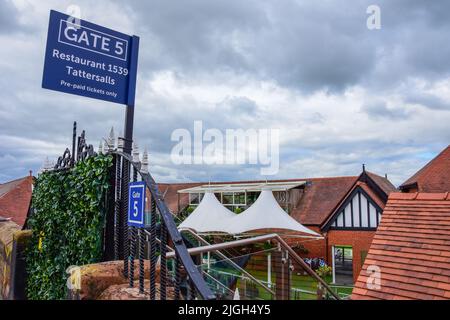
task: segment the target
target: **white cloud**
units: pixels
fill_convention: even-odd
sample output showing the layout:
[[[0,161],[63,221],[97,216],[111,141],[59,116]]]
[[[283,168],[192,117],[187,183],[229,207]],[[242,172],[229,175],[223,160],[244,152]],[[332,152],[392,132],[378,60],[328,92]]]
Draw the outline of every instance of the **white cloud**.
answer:
[[[446,18],[433,8],[428,11],[426,6],[413,6],[415,11],[425,12],[426,22],[408,19],[408,4],[391,4],[387,2],[381,7],[386,16],[380,33],[369,33],[365,28],[365,5],[348,5],[346,10],[332,3],[312,5],[308,2],[287,2],[282,5],[259,1],[257,5],[235,1],[194,1],[190,4],[155,1],[150,2],[75,1],[81,8],[83,18],[130,34],[138,34],[141,38],[140,65],[135,124],[135,136],[140,146],[149,148],[151,168],[158,180],[169,181],[256,179],[260,168],[249,166],[175,166],[170,163],[171,132],[178,128],[192,129],[194,120],[202,120],[210,128],[272,128],[281,130],[281,169],[278,177],[293,178],[360,174],[362,162],[368,164],[368,169],[380,174],[387,173],[397,185],[418,169],[434,154],[447,145],[450,138],[449,122],[450,76],[443,66],[441,72],[425,57],[413,53],[433,50],[411,40],[410,34],[415,33],[418,40],[428,36],[440,39],[428,21],[441,20],[440,32],[445,35]],[[123,127],[124,107],[117,105],[40,89],[49,9],[64,11],[73,1],[42,1],[14,0],[16,14],[16,32],[0,32],[0,87],[3,96],[0,102],[0,181],[8,180],[38,169],[47,154],[55,159],[71,141],[72,121],[77,120],[81,129],[86,129],[89,142],[96,146],[101,138],[106,136],[113,125],[118,133]],[[398,12],[400,7],[406,10],[405,17],[391,17],[390,6]],[[432,58],[441,62],[443,58],[437,51]],[[398,42],[406,32],[408,36],[406,42]]]

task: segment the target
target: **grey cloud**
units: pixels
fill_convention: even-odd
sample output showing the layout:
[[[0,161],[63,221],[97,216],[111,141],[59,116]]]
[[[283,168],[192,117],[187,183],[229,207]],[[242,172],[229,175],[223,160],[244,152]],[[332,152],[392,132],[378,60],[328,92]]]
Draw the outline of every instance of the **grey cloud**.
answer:
[[[378,1],[382,11],[382,30],[371,31],[366,28],[366,9],[373,1],[346,2],[330,1],[321,2],[285,1],[281,3],[268,1],[205,1],[196,0],[184,5],[180,2],[146,1],[131,1],[127,4],[129,11],[136,13],[136,29],[152,35],[143,40],[143,52],[149,53],[141,57],[147,72],[169,69],[185,74],[192,79],[199,75],[207,74],[213,76],[222,70],[231,70],[237,73],[250,74],[262,79],[273,80],[284,86],[308,92],[322,89],[339,92],[353,85],[364,84],[388,88],[413,76],[429,75],[437,78],[448,75],[450,46],[446,40],[449,35],[448,20],[445,14],[449,2],[436,0],[430,5],[420,1]],[[440,43],[439,51],[435,49],[435,43]]]
[[[8,0],[4,0],[0,2],[0,34],[6,34],[12,32],[14,32],[16,28],[15,28],[18,24],[17,20],[18,14],[18,12],[12,1]]]
[[[242,82],[242,78],[251,79],[258,84],[267,81],[279,84],[293,96],[303,98],[318,90],[327,90],[329,95],[321,100],[339,98],[355,85],[372,95],[388,92],[405,99],[405,106],[398,106],[387,98],[385,103],[368,103],[360,109],[370,117],[363,124],[369,127],[375,118],[381,129],[365,133],[356,131],[349,134],[333,128],[333,122],[344,122],[348,119],[332,119],[328,111],[295,113],[293,109],[304,107],[292,100],[294,105],[285,107],[286,126],[287,131],[305,128],[305,137],[281,145],[281,177],[358,174],[362,163],[366,163],[376,172],[393,174],[399,183],[424,162],[410,160],[418,150],[436,153],[448,142],[450,132],[445,123],[448,106],[442,96],[430,96],[397,89],[412,77],[429,84],[448,78],[450,67],[449,20],[450,1],[378,1],[382,10],[382,30],[369,32],[366,27],[366,7],[374,1],[208,1],[116,1],[123,9],[123,19],[128,19],[133,32],[141,36],[140,83],[148,83],[138,91],[139,103],[135,121],[135,136],[140,146],[149,148],[156,176],[172,181],[253,179],[259,175],[259,169],[252,167],[189,166],[175,167],[168,161],[172,145],[169,137],[175,128],[191,129],[195,120],[203,120],[206,129],[247,128],[261,122],[267,127],[280,124],[277,115],[269,117],[251,95],[237,94],[230,89],[227,99],[205,103],[192,97],[180,97],[171,92],[164,97],[152,92],[148,82],[157,71],[171,71],[183,78],[187,86],[229,85]],[[29,168],[38,169],[47,154],[54,159],[70,144],[72,120],[77,120],[80,128],[87,129],[88,141],[96,147],[100,139],[106,136],[112,125],[119,134],[123,125],[124,110],[122,106],[40,90],[48,11],[38,10],[28,14],[27,25],[36,32],[32,35],[22,34],[18,37],[9,36],[13,28],[25,28],[18,24],[22,14],[8,1],[0,1],[0,31],[3,49],[0,53],[0,73],[9,75],[0,78],[2,97],[0,104],[0,182],[26,174]],[[421,131],[421,136],[400,137],[385,130],[396,125],[399,120]],[[407,104],[418,104],[426,106],[423,119],[416,120],[407,109]],[[94,22],[108,13],[91,11],[89,17]],[[440,116],[443,122],[428,127],[423,123]],[[14,55],[4,49],[15,45]],[[42,1],[37,5],[50,7],[49,2]],[[89,8],[90,1],[79,1]],[[104,9],[110,8],[105,0]]]
[[[143,58],[143,63],[153,69],[169,68],[195,76],[198,73],[208,73],[231,69],[238,73],[249,73],[264,78],[277,81],[283,85],[309,91],[324,88],[335,90],[344,89],[347,85],[356,84],[363,75],[372,68],[375,52],[367,41],[361,39],[365,26],[365,7],[360,5],[352,6],[343,11],[340,5],[329,4],[316,7],[291,1],[285,2],[281,5],[273,2],[262,1],[193,1],[188,6],[158,1],[142,2],[129,3],[130,9],[135,9],[139,18],[138,27],[154,35],[146,45],[150,56]],[[163,53],[159,59],[150,62],[154,50]]]
[[[143,40],[144,49],[147,48],[149,53],[148,57],[143,56],[142,61],[150,67],[155,69],[162,68],[175,68],[181,71],[190,71],[226,68],[245,68],[245,59],[238,51],[233,41],[233,35],[243,33],[253,34],[264,23],[265,17],[258,1],[204,1],[194,0],[187,4],[180,2],[152,1],[141,1],[127,2],[128,9],[135,12],[138,20],[136,24],[139,30],[152,35],[148,41]],[[152,53],[156,50],[160,56],[155,60],[151,59]]]
[[[136,119],[136,136],[145,137],[146,143],[159,152],[169,152],[176,143],[169,143],[172,132],[177,129],[186,129],[193,133],[193,126],[195,121],[202,121],[203,125],[203,130],[212,129],[212,128],[222,130],[237,128],[246,128],[249,124],[248,119],[251,118],[253,122],[257,117],[263,117],[258,110],[259,108],[254,101],[246,97],[241,97],[230,96],[214,105],[210,105],[200,104],[194,100],[174,101],[156,95],[152,97],[152,104],[145,110],[138,110],[141,116]],[[188,110],[185,109],[189,106]]]
[[[435,95],[424,93],[419,92],[415,92],[410,94],[406,96],[405,102],[413,104],[418,104],[422,106],[430,109],[439,110],[445,110],[450,111],[450,105],[448,102],[441,98]]]
[[[388,107],[385,101],[374,101],[366,104],[361,107],[361,111],[367,114],[371,118],[377,120],[383,119],[400,120],[405,120],[409,117],[411,113],[407,110],[401,107]]]
[[[250,116],[255,116],[257,112],[258,108],[257,104],[252,100],[246,97],[227,97],[226,99],[217,105],[216,110],[221,113],[228,114],[233,114],[235,118],[241,116],[245,115]]]

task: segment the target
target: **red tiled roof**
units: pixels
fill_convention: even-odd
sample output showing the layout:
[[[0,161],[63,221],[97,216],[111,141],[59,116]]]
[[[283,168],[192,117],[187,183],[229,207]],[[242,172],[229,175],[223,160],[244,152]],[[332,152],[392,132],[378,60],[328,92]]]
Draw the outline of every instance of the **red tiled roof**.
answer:
[[[450,144],[448,147],[410,178],[399,187],[403,191],[408,191],[408,189],[417,185],[417,192],[450,192]]]
[[[278,180],[271,180],[268,182],[277,182],[308,181],[304,191],[297,204],[291,211],[291,216],[304,225],[315,226],[322,225],[329,217],[339,204],[357,183],[360,176],[349,176],[345,177],[309,178]],[[170,210],[174,213],[178,213],[178,191],[184,189],[190,188],[206,184],[208,183],[162,183],[158,184],[160,191]],[[373,180],[387,195],[397,189],[385,178],[372,173],[368,173]],[[385,203],[365,184],[365,189],[383,209]],[[188,194],[179,194],[180,206],[181,210],[188,206],[189,202]],[[266,181],[234,181],[230,182],[212,182],[211,185],[225,183],[231,184],[244,183],[263,183]]]
[[[178,191],[208,184],[214,185],[217,184],[222,184],[257,183],[263,183],[266,181],[258,181],[239,181],[217,182],[202,182],[180,183],[158,183],[158,188],[171,212],[176,214],[179,210],[178,209],[178,198],[179,200],[179,207],[181,211],[189,205],[189,195],[185,193],[178,195]],[[287,180],[272,180],[269,182],[282,182],[299,181],[299,179],[291,179]]]
[[[309,182],[297,206],[292,209],[291,215],[303,224],[312,225],[320,225],[328,216],[338,203],[357,180],[357,176],[351,177],[314,178],[308,179],[272,180],[269,182],[284,182],[304,180]],[[194,183],[168,184],[162,183],[158,185],[161,194],[165,194],[164,198],[170,210],[174,213],[178,213],[178,191],[184,189],[202,185],[207,183]],[[180,209],[184,208],[189,204],[188,194],[180,194]],[[225,182],[230,184],[237,183],[249,183],[266,182],[264,181],[245,181],[235,182]]]
[[[450,299],[450,193],[395,193],[391,194],[385,208],[380,225],[375,235],[361,272],[352,294],[352,299],[384,299],[388,300],[401,299]],[[367,270],[369,266],[379,266],[381,273],[381,284],[380,289],[369,289],[366,283],[368,278]]]
[[[178,197],[180,204],[180,210],[184,209],[185,207],[189,205],[189,194],[178,194],[178,191],[185,189],[195,187],[201,185],[205,183],[175,183],[171,184],[165,183],[159,183],[158,188],[166,204],[171,212],[175,214],[178,213]]]
[[[22,227],[26,220],[31,200],[32,190],[32,176],[27,177],[9,182],[8,183],[0,184],[0,217],[9,218],[20,226]]]
[[[376,174],[369,172],[367,172],[368,176],[382,189],[382,191],[386,193],[386,195],[389,195],[390,193],[398,191],[396,187],[385,177],[380,176]]]
[[[292,210],[291,216],[304,225],[321,225],[329,216],[338,204],[344,197],[350,189],[356,182],[358,178],[357,176],[353,176],[349,177],[319,178],[307,179],[307,181],[311,183],[306,187],[303,195],[299,202],[298,206]]]
[[[332,212],[328,217],[322,224],[321,228],[324,228],[328,223],[340,209],[343,209],[341,207],[356,188],[360,188],[364,190],[373,201],[382,209],[385,207],[385,203],[383,201],[366,183],[361,181],[357,181],[353,186],[346,194],[342,199],[337,205]]]

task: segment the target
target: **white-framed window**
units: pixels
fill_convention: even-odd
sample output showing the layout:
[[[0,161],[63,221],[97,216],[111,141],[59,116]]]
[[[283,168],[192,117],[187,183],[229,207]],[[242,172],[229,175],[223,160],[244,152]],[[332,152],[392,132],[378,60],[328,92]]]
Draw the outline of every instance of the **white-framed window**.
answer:
[[[199,205],[201,201],[203,198],[204,194],[202,193],[189,193],[189,204],[194,206]]]

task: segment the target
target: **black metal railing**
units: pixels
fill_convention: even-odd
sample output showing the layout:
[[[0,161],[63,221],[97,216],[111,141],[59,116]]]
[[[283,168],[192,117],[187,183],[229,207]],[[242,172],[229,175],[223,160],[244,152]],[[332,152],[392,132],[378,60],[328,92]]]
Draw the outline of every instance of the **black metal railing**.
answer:
[[[77,137],[77,124],[75,121],[73,125],[72,140],[72,149],[66,148],[62,156],[58,157],[56,164],[51,168],[45,168],[51,170],[63,170],[73,168],[76,162],[85,160],[90,157],[96,156],[98,154],[94,151],[94,147],[86,142],[85,131],[83,130],[80,136]]]
[[[116,149],[109,141],[104,153],[113,156],[113,165],[110,171],[110,181],[111,189],[107,196],[108,207],[105,227],[103,231],[103,261],[117,260],[123,260],[124,269],[123,270],[124,276],[128,278],[130,287],[135,287],[135,273],[138,272],[138,287],[141,294],[148,293],[150,300],[161,299],[201,299],[210,300],[216,298],[203,278],[201,272],[194,263],[177,228],[173,217],[164,201],[152,176],[147,172],[141,171],[141,162],[133,162],[132,156],[121,151],[119,144]],[[128,226],[128,198],[129,182],[143,181],[150,194],[149,206],[150,218],[150,224],[147,229],[142,229]],[[74,121],[72,139],[72,149],[67,148],[55,164],[44,169],[55,171],[71,169],[78,162],[97,155],[92,144],[87,144],[84,130],[79,137],[77,133],[77,123]],[[170,243],[175,253],[175,277],[169,277],[166,255]],[[148,292],[145,286],[145,260],[149,260],[149,285]],[[135,259],[138,259],[138,267],[135,271]],[[171,286],[172,293],[169,297],[168,290]],[[182,290],[181,286],[184,282],[186,290]],[[157,268],[158,264],[159,257],[159,277]]]
[[[172,216],[158,189],[157,185],[150,173],[142,172],[140,162],[133,162],[133,158],[129,155],[120,151],[113,151],[109,153],[115,157],[114,163],[116,167],[113,171],[116,177],[114,207],[115,226],[114,235],[114,257],[121,257],[124,262],[124,276],[128,278],[130,287],[135,286],[135,259],[138,258],[139,286],[140,293],[145,293],[144,261],[148,258],[150,263],[148,293],[150,301],[158,298],[162,300],[183,298],[188,299],[204,299],[208,300],[215,299],[215,296],[204,279],[201,272],[192,259]],[[143,181],[150,194],[149,204],[150,224],[146,230],[127,226],[128,208],[128,190],[130,181]],[[169,276],[166,255],[169,242],[175,253],[175,275],[173,279]],[[184,280],[188,288],[182,296],[181,284]],[[159,257],[159,278],[157,267]],[[168,290],[171,286],[171,294],[169,297]],[[148,250],[147,257],[145,248],[147,244]]]

